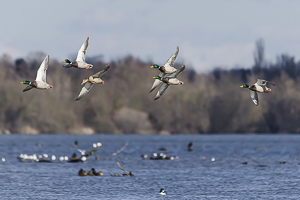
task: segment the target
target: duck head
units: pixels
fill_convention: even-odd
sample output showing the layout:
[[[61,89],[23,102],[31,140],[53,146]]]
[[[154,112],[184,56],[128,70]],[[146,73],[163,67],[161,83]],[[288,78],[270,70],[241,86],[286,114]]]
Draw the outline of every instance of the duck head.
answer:
[[[30,85],[31,83],[32,82],[26,80],[22,82],[19,83],[24,84]]]
[[[158,68],[160,67],[156,64],[155,64],[150,67],[151,68]]]
[[[162,78],[160,76],[156,76],[151,78],[156,79],[157,79],[161,80]]]
[[[67,59],[63,60],[65,61],[61,61],[65,63],[69,63],[70,65],[71,61]]]
[[[243,88],[249,88],[249,85],[245,84],[239,87]]]

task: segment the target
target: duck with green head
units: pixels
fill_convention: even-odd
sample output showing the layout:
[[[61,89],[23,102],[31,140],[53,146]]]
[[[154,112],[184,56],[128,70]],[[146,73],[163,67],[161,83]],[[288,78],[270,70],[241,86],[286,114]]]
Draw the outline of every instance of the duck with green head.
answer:
[[[179,51],[179,47],[177,46],[176,50],[167,61],[164,66],[159,66],[156,64],[153,65],[149,68],[155,68],[159,70],[160,71],[158,75],[160,77],[164,77],[167,75],[165,74],[170,74],[174,73],[178,71],[177,69],[173,67],[174,63]],[[155,80],[151,89],[150,92],[151,92],[162,82],[158,79],[155,79]]]
[[[168,76],[162,77],[158,76],[152,77],[155,79],[163,82],[163,83],[159,89],[156,96],[154,100],[156,100],[160,98],[170,85],[181,85],[185,84],[181,81],[177,79],[177,77],[185,68],[185,66],[183,65],[180,70],[174,73],[173,73]]]
[[[23,91],[24,92],[28,91],[33,88],[42,89],[48,89],[53,88],[53,86],[47,83],[46,80],[46,72],[48,68],[49,62],[49,55],[47,55],[41,64],[37,72],[37,75],[35,80],[34,81],[30,81],[26,80],[22,82],[19,83],[23,84],[28,85]]]
[[[246,84],[239,86],[242,88],[247,88],[249,89],[250,97],[254,104],[257,106],[259,105],[258,97],[257,92],[262,93],[266,93],[271,92],[271,89],[266,86],[266,83],[269,83],[275,86],[275,84],[271,82],[261,79],[257,79],[257,82],[254,84],[250,86]]]
[[[77,56],[76,61],[72,62],[68,59],[66,59],[63,61],[62,62],[67,63],[67,65],[63,67],[68,68],[73,67],[81,69],[90,69],[94,66],[85,62],[86,52],[86,50],[88,46],[89,37],[87,37],[87,38],[83,44],[82,45],[78,52]]]

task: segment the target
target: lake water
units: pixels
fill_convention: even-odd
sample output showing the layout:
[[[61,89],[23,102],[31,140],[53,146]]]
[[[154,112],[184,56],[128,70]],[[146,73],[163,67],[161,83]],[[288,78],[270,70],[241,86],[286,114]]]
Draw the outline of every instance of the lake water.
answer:
[[[300,135],[175,135],[167,136],[153,135],[147,136],[135,135],[0,135],[0,158],[5,158],[6,162],[0,161],[0,199],[123,199],[300,199]],[[91,150],[93,143],[102,142],[102,147],[95,154],[91,156],[83,163],[75,163],[61,162],[57,160],[52,163],[26,162],[20,162],[17,158],[21,153],[32,154],[44,154],[60,156],[70,156],[74,153],[81,155],[73,144],[76,139],[80,149]],[[169,151],[164,151],[168,157],[172,155],[180,157],[173,160],[158,160],[142,159],[141,155],[147,153],[149,157],[161,147],[168,147]],[[81,168],[88,172],[92,168],[104,171],[104,176],[78,176],[78,172]],[[113,177],[107,172],[120,174],[125,173],[117,166],[116,157],[125,170],[133,172],[135,176],[129,177]],[[104,159],[124,146],[127,141],[129,145],[120,153],[109,159]],[[194,152],[187,151],[188,142],[193,142]],[[157,195],[162,187],[167,192],[166,196]],[[99,156],[100,160],[95,160],[95,155]],[[248,165],[242,164],[249,161]]]

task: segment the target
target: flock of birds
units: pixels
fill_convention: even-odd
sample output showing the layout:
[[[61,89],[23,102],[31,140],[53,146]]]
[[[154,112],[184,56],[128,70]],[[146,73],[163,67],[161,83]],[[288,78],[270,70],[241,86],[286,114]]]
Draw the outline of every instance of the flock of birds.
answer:
[[[76,157],[75,153],[74,152],[70,159],[68,156],[64,156],[56,157],[55,155],[41,154],[42,155],[32,154],[33,155],[22,154],[21,153],[19,157],[17,157],[19,161],[24,162],[32,162],[34,163],[39,162],[48,163],[52,163],[56,161],[56,159],[60,161],[61,162],[67,162],[71,163],[76,162],[82,162],[86,161],[87,157],[99,150],[102,145],[100,142],[96,142],[98,143],[93,143],[93,149],[87,153],[86,154],[86,150],[83,150],[78,148],[77,150],[81,153],[81,157]],[[91,168],[88,172],[84,170],[81,168],[78,172],[78,176],[102,176],[104,175],[103,171],[96,171],[95,168]],[[168,160],[178,159],[180,157],[176,156],[168,156],[167,157],[165,153],[153,153],[152,157],[149,158],[152,160],[159,160],[163,159]],[[126,173],[121,174],[117,174],[117,173],[112,174],[108,172],[111,176],[118,176],[116,177],[125,176],[134,176],[133,173],[126,170],[122,167],[120,163],[116,160],[118,165],[120,169],[124,171]],[[187,151],[194,151],[192,144],[194,143],[190,142],[187,147]],[[158,148],[155,150],[162,151],[167,151],[170,149],[167,147],[160,147],[162,148]],[[166,195],[166,193],[164,189],[163,188],[159,191],[159,195]],[[145,160],[148,156],[147,154],[143,154],[141,157]],[[73,145],[74,147],[78,147],[78,141],[75,141]],[[2,158],[2,162],[6,162],[5,158]],[[97,161],[100,157],[96,156],[95,156]],[[36,144],[40,147],[41,147],[41,144]]]
[[[160,85],[161,85],[154,99],[155,100],[159,99],[164,93],[170,85],[182,85],[185,83],[177,79],[181,72],[185,69],[185,64],[179,70],[173,67],[174,63],[179,51],[179,47],[177,47],[175,52],[171,56],[163,66],[160,66],[156,64],[152,65],[151,68],[155,68],[159,70],[159,74],[157,76],[153,77],[155,80],[150,91],[151,92],[155,89]],[[37,72],[37,75],[35,81],[30,81],[26,80],[20,83],[28,85],[23,91],[23,93],[33,88],[42,89],[49,89],[54,87],[46,82],[46,72],[48,68],[49,62],[49,55],[47,55],[41,64]],[[104,69],[90,76],[82,81],[81,85],[85,84],[84,85],[75,101],[78,101],[90,91],[94,84],[104,84],[104,82],[100,77],[105,74],[110,67],[108,64]],[[85,62],[86,52],[88,46],[89,36],[82,45],[78,52],[76,60],[72,62],[68,59],[61,61],[68,64],[63,67],[68,68],[74,67],[80,69],[90,69],[94,66]],[[257,93],[267,93],[272,90],[266,86],[266,83],[269,83],[275,86],[275,84],[265,80],[261,79],[257,79],[256,83],[250,86],[245,84],[240,87],[249,89],[251,99],[256,106],[259,104],[258,97]]]
[[[150,67],[152,68],[156,68],[160,71],[158,75],[154,77],[155,81],[150,91],[151,92],[161,84],[161,86],[158,91],[155,100],[159,99],[170,85],[181,85],[184,83],[176,78],[185,68],[184,64],[180,70],[178,70],[172,66],[174,63],[179,51],[179,46],[169,59],[164,66],[159,66],[156,64]],[[30,81],[26,80],[20,83],[29,85],[22,91],[25,92],[33,88],[42,89],[49,89],[54,87],[46,82],[46,72],[48,68],[49,62],[49,55],[47,55],[41,64],[37,72],[36,80]],[[80,69],[90,69],[94,66],[85,62],[86,52],[88,46],[89,38],[88,36],[87,38],[80,48],[78,52],[76,60],[72,62],[68,59],[61,61],[68,64],[63,67],[68,68],[74,67]],[[104,84],[104,82],[100,77],[105,74],[110,67],[109,65],[106,65],[105,69],[102,70],[93,75],[90,76],[82,81],[81,85],[85,84],[77,98],[74,100],[77,101],[79,100],[84,96],[90,91],[94,84]]]

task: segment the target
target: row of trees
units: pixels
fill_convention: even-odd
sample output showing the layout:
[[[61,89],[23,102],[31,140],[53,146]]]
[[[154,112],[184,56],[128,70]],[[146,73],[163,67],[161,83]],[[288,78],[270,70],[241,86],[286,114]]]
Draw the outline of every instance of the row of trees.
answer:
[[[157,74],[157,70],[148,68],[154,63],[147,63],[130,56],[111,62],[111,68],[103,77],[105,85],[97,85],[83,98],[79,102],[74,101],[80,92],[82,79],[87,77],[104,68],[105,64],[101,60],[93,59],[87,60],[95,66],[90,70],[81,70],[73,68],[63,68],[61,62],[51,59],[49,68],[47,72],[47,83],[54,85],[52,89],[45,91],[33,89],[27,92],[22,92],[25,86],[19,81],[34,80],[37,70],[45,55],[41,53],[37,53],[29,58],[12,61],[9,57],[3,55],[0,61],[0,90],[1,94],[0,103],[0,131],[16,133],[138,133],[142,134],[155,133],[289,133],[300,132],[299,116],[300,106],[299,78],[300,74],[300,62],[296,62],[293,56],[279,55],[275,63],[267,63],[264,58],[264,47],[262,41],[258,41],[254,57],[254,63],[253,68],[224,70],[216,69],[207,74],[197,74],[191,67],[187,66],[185,71],[179,77],[186,83],[182,86],[171,86],[161,99],[153,101],[156,91],[148,94],[153,82],[151,77]],[[259,94],[260,106],[255,106],[250,99],[248,90],[238,87],[244,83],[253,84],[258,77],[277,83],[270,94]],[[182,63],[176,63],[175,67],[180,68]]]

